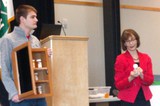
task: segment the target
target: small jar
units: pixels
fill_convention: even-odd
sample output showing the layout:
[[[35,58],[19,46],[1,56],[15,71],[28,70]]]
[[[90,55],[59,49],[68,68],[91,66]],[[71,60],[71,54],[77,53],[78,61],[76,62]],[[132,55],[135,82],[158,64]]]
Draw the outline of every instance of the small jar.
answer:
[[[34,68],[36,67],[34,58],[32,61],[33,65],[33,69]]]
[[[37,82],[38,78],[38,72],[34,73],[35,75],[35,79]]]
[[[38,94],[42,94],[42,86],[38,85],[40,86],[37,86],[37,88]]]
[[[37,66],[38,68],[42,68],[42,63],[41,59],[37,59],[36,62],[37,62]]]

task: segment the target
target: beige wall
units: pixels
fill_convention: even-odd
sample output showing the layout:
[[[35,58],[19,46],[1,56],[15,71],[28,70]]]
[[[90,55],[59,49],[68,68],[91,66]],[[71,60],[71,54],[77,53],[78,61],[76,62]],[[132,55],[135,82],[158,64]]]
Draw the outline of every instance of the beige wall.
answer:
[[[105,85],[105,77],[104,73],[105,69],[104,62],[104,50],[103,31],[103,9],[102,7],[90,6],[79,5],[61,4],[55,4],[55,17],[56,23],[58,20],[62,21],[63,19],[67,19],[68,23],[66,31],[67,35],[84,36],[88,36],[89,38],[88,45],[89,52],[88,50],[89,66],[89,86],[101,86]],[[101,1],[103,0],[98,0]],[[63,32],[62,33],[63,35]]]

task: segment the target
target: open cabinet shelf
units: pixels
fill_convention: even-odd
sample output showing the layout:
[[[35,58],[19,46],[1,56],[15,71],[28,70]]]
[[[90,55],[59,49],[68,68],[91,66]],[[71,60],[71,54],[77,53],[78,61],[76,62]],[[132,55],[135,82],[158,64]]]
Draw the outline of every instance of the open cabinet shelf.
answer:
[[[47,49],[45,48],[31,48],[30,46],[30,42],[27,42],[13,49],[12,54],[13,72],[15,84],[17,88],[18,92],[19,98],[24,99],[36,98],[40,98],[48,96],[52,96],[52,89],[51,74],[49,60],[47,53]]]

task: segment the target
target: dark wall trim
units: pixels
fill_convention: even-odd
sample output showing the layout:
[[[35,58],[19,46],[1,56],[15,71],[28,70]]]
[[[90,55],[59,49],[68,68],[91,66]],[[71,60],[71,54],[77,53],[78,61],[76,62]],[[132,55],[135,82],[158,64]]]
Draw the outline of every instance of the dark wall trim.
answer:
[[[114,65],[116,56],[121,53],[120,48],[120,5],[119,0],[103,0],[103,4],[104,18],[104,37],[105,53],[105,69],[106,81],[106,85],[111,86],[112,86],[112,87],[111,91],[114,87]]]

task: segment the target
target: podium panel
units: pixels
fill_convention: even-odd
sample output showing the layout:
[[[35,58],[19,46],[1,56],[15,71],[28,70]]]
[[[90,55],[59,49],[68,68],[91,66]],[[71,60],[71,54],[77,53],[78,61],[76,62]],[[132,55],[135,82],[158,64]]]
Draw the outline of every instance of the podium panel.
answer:
[[[48,106],[89,106],[88,89],[88,37],[68,36],[56,36],[52,35],[42,40],[41,43],[43,47],[47,47],[52,48],[53,52],[53,54],[50,60],[51,64],[52,78],[53,84],[53,96],[47,99]]]

